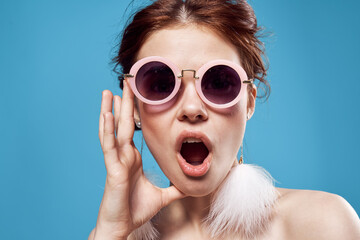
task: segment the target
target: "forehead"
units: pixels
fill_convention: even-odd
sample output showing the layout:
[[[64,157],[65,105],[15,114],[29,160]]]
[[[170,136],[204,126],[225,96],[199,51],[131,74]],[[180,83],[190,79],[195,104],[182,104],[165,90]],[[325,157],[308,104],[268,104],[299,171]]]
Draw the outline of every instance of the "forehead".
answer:
[[[208,28],[192,25],[187,25],[185,26],[179,26],[163,29],[156,31],[149,36],[139,50],[136,60],[137,60],[150,56],[161,56],[169,59],[175,63],[179,68],[198,68],[202,65],[211,60],[220,59],[224,59],[232,61],[240,65],[240,58],[234,45],[230,43],[227,39],[221,36]]]

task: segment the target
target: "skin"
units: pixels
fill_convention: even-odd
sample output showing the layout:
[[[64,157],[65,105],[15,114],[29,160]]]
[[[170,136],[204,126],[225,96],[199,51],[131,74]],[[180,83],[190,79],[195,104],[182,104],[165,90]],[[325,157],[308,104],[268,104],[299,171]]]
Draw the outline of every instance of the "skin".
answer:
[[[206,196],[215,190],[224,179],[230,169],[237,161],[237,154],[242,142],[245,131],[247,112],[253,112],[256,88],[250,93],[255,94],[248,96],[248,92],[244,91],[242,98],[235,106],[226,109],[220,110],[209,107],[201,100],[196,91],[192,72],[185,72],[185,76],[182,80],[181,90],[177,98],[169,106],[160,109],[156,106],[152,106],[138,101],[138,112],[135,117],[141,119],[143,135],[151,152],[164,173],[175,186],[186,195],[195,196]],[[219,59],[229,60],[241,65],[240,59],[234,46],[224,40],[219,36],[207,30],[203,30],[191,26],[186,28],[165,29],[152,34],[140,49],[137,59],[152,56],[161,56],[171,60],[181,69],[198,69],[204,64],[212,60]],[[211,142],[213,156],[210,169],[206,175],[200,178],[189,177],[183,173],[176,160],[176,139],[183,130],[192,131],[199,131],[207,135]],[[252,100],[251,107],[247,104],[249,96]],[[162,39],[174,39],[166,42]]]
[[[188,71],[182,80],[182,87],[177,97],[164,107],[153,107],[138,101],[134,108],[134,97],[128,86],[124,83],[123,99],[107,90],[103,92],[103,97],[99,125],[99,136],[104,155],[107,174],[104,195],[100,208],[96,226],[88,239],[126,239],[131,232],[163,209],[157,221],[157,227],[162,239],[210,239],[201,227],[201,221],[207,215],[211,195],[217,188],[237,162],[236,156],[245,132],[247,113],[250,117],[254,113],[256,93],[255,86],[249,87],[237,104],[229,109],[221,110],[211,108],[202,101],[196,92],[192,75]],[[274,216],[267,231],[257,239],[360,239],[360,221],[352,207],[340,196],[323,192],[285,189],[277,188],[280,194],[276,207]],[[234,46],[221,36],[205,28],[192,25],[185,25],[160,30],[150,35],[138,52],[137,59],[152,56],[161,56],[169,59],[181,69],[198,69],[206,62],[216,59],[226,59],[241,65],[241,59]],[[211,141],[213,157],[209,171],[203,177],[190,177],[183,173],[176,159],[176,147],[175,140],[182,130],[199,131],[205,133]],[[145,177],[142,169],[141,156],[134,146],[132,139],[134,131],[134,120],[141,120],[143,134],[147,144],[162,170],[174,185],[166,189],[154,187]],[[114,106],[114,115],[110,112]]]

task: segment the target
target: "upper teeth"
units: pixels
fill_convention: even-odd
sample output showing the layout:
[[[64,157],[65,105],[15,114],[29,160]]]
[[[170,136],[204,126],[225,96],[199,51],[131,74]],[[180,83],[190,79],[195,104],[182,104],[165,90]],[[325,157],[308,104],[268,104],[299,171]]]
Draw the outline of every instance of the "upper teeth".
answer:
[[[184,143],[194,143],[203,142],[201,140],[196,138],[190,138],[192,137],[188,138],[185,138],[183,142]]]

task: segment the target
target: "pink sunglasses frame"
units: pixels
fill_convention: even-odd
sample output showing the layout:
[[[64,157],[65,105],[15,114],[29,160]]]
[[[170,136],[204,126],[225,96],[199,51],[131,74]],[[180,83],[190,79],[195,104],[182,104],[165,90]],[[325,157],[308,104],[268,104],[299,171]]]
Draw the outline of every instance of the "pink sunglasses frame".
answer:
[[[202,100],[204,102],[208,105],[215,108],[228,108],[236,104],[241,98],[244,93],[242,84],[253,83],[253,79],[248,79],[247,75],[244,69],[239,65],[233,62],[227,60],[221,59],[213,60],[207,63],[200,67],[197,71],[192,69],[185,69],[181,70],[172,62],[168,59],[163,57],[157,56],[151,56],[138,60],[131,68],[129,74],[123,74],[124,78],[129,79],[129,83],[132,90],[136,97],[143,102],[147,104],[154,105],[158,105],[163,104],[171,100],[178,92],[180,88],[181,84],[181,78],[183,78],[183,74],[185,71],[189,71],[193,72],[195,80],[195,87],[198,94]],[[241,86],[240,91],[238,95],[235,99],[228,103],[224,104],[217,104],[210,101],[205,97],[201,89],[201,81],[204,74],[212,67],[217,65],[225,65],[230,67],[236,71],[241,79],[246,79],[241,81]],[[175,84],[174,89],[170,95],[163,100],[155,101],[144,98],[137,89],[135,82],[136,75],[140,68],[147,63],[156,61],[154,62],[160,62],[166,65],[173,71],[175,78]]]

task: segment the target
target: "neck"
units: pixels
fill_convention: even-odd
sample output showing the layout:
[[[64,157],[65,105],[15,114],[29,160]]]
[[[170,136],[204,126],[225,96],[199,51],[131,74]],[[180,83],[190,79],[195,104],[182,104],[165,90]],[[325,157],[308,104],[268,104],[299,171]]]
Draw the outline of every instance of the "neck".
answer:
[[[198,236],[204,236],[204,232],[202,228],[202,224],[205,217],[206,218],[209,212],[210,203],[211,199],[210,195],[200,197],[187,197],[183,199],[178,200],[172,203],[161,211],[157,223],[159,228],[158,230],[163,233],[168,232],[175,231],[181,229],[190,229],[197,232]]]
[[[206,195],[208,196],[200,197],[187,197],[179,201],[179,205],[178,207],[182,209],[186,214],[189,221],[194,222],[199,222],[201,223],[203,219],[207,216],[209,212],[210,202],[210,195]]]

